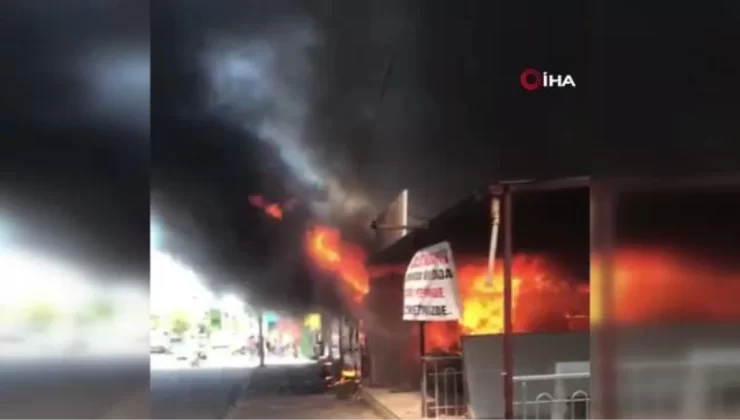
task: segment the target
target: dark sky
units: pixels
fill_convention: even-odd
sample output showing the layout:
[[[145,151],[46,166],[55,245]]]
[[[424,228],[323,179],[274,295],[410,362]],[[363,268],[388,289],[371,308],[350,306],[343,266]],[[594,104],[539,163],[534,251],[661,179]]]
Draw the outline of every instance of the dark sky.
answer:
[[[635,1],[504,2],[479,0],[461,1],[223,0],[169,0],[147,3],[66,1],[63,6],[41,7],[42,1],[27,1],[2,15],[4,44],[6,93],[3,104],[5,144],[14,152],[1,154],[13,174],[13,196],[31,200],[35,212],[23,212],[36,222],[42,213],[59,236],[103,263],[146,271],[151,183],[151,207],[169,229],[167,247],[225,285],[250,284],[249,288],[278,300],[305,281],[298,244],[304,222],[312,217],[356,228],[403,187],[411,190],[412,214],[430,216],[493,179],[594,174],[694,174],[737,170],[740,157],[738,106],[740,60],[734,52],[740,39],[740,10],[733,0],[694,4],[651,5]],[[272,223],[247,203],[248,194],[261,193],[277,200],[299,195],[305,204],[280,224]],[[517,82],[520,72],[528,67],[574,76],[577,89],[524,91]],[[151,47],[151,100],[137,71],[148,51]]]

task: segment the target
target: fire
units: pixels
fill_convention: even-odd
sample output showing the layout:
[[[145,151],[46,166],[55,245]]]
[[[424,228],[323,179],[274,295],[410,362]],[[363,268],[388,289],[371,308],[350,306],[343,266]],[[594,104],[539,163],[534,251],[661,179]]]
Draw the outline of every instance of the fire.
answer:
[[[574,286],[559,275],[555,265],[543,258],[517,254],[512,261],[513,278],[512,285],[514,331],[519,332],[531,331],[539,328],[569,330],[569,315],[585,317],[588,313],[588,291],[586,285]],[[464,306],[463,319],[458,323],[428,323],[425,332],[425,337],[429,346],[449,348],[458,339],[460,332],[467,334],[493,334],[503,332],[502,308],[503,286],[501,261],[497,262],[492,286],[486,285],[487,263],[485,259],[472,259],[458,258],[458,284],[460,296]],[[369,282],[372,277],[377,277],[390,273],[404,273],[406,266],[379,266],[368,269],[365,265],[365,254],[362,249],[343,240],[338,230],[327,226],[315,225],[307,230],[305,238],[305,249],[312,262],[320,269],[332,274],[340,283],[353,302],[361,304],[365,295],[369,292]]]
[[[265,214],[271,218],[277,220],[283,220],[284,212],[291,211],[298,202],[297,198],[292,198],[281,204],[267,201],[263,196],[257,195],[250,195],[248,198],[250,204],[255,207],[262,209]]]
[[[677,322],[735,322],[740,320],[740,307],[737,303],[737,298],[740,294],[740,273],[726,268],[709,266],[697,258],[679,252],[652,248],[619,249],[613,256],[614,265],[613,276],[613,319],[621,324]],[[594,297],[599,295],[601,277],[598,258],[593,258],[591,280]],[[591,313],[595,322],[601,318],[600,300],[596,298],[591,301]]]
[[[740,292],[740,273],[708,267],[693,256],[659,249],[633,248],[624,247],[614,254],[614,318],[621,323],[688,322],[740,321],[740,306],[736,303]],[[512,261],[512,323],[514,333],[588,330],[590,317],[598,321],[600,309],[596,298],[591,303],[588,279],[571,279],[557,262],[541,255],[515,254]],[[487,262],[483,259],[456,255],[459,293],[463,308],[463,318],[458,322],[431,322],[425,324],[425,338],[427,349],[453,349],[458,346],[460,335],[496,334],[503,331],[502,301],[503,297],[502,262],[497,260],[492,286],[486,284]],[[308,229],[304,238],[307,255],[318,268],[332,274],[341,284],[345,293],[359,306],[368,292],[371,278],[393,273],[402,275],[406,266],[366,267],[363,249],[343,241],[338,229],[317,225]],[[593,259],[591,278],[594,293],[599,291],[598,259]]]
[[[575,282],[568,281],[555,265],[544,257],[520,254],[514,256],[512,262],[512,314],[513,328],[515,332],[526,332],[543,328],[550,330],[568,330],[568,316],[588,314],[588,302],[587,285],[578,286]],[[502,261],[497,261],[491,286],[486,284],[487,272],[487,261],[480,260],[461,264],[458,270],[459,290],[464,306],[463,318],[460,323],[464,334],[495,334],[503,331],[503,278]]]
[[[740,292],[740,272],[709,266],[694,256],[664,249],[637,247],[621,247],[613,256],[614,264],[613,317],[618,323],[693,322],[740,322],[740,306],[736,303]],[[542,255],[515,254],[512,263],[512,323],[514,332],[548,332],[589,329],[589,320],[596,322],[601,318],[599,295],[600,280],[599,258],[592,257],[590,283],[595,299],[590,299],[589,279],[572,279],[556,263]],[[463,318],[458,322],[432,322],[424,324],[427,349],[441,348],[449,350],[458,346],[460,335],[498,334],[503,331],[503,297],[502,262],[497,261],[492,285],[486,285],[487,263],[484,259],[456,254],[459,296],[463,306]],[[315,266],[337,278],[344,294],[359,308],[370,288],[370,279],[393,273],[403,275],[406,265],[366,267],[364,251],[360,247],[344,241],[338,229],[315,224],[305,232],[305,251]],[[279,220],[299,202],[294,198],[281,204],[271,202],[256,194],[248,198],[251,205],[260,209],[272,219]]]
[[[332,274],[340,281],[344,291],[358,305],[369,291],[369,275],[365,265],[365,253],[360,247],[343,241],[339,230],[328,226],[315,225],[307,230],[305,236],[305,249],[312,262],[320,269]]]
[[[587,317],[589,308],[588,285],[566,280],[565,275],[561,273],[556,264],[541,256],[518,254],[512,260],[512,323],[514,332],[553,331],[562,331],[588,329],[588,323],[576,325],[572,322],[572,318]],[[426,323],[425,328],[425,344],[427,349],[452,349],[459,345],[460,334],[469,335],[499,334],[503,331],[503,281],[502,264],[500,260],[496,262],[492,285],[487,285],[487,261],[483,259],[470,259],[458,258],[458,288],[463,307],[463,316],[459,323]]]

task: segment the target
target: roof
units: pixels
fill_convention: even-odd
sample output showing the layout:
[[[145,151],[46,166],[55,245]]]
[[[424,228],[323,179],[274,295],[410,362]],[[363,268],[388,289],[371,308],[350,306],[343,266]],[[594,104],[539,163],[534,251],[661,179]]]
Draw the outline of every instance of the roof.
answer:
[[[425,227],[414,230],[391,245],[368,256],[366,263],[370,265],[377,265],[406,263],[418,249],[446,240],[450,240],[456,249],[474,248],[487,249],[488,237],[490,233],[490,210],[486,201],[497,187],[506,186],[513,191],[550,191],[588,187],[590,180],[586,177],[574,177],[557,179],[500,181],[475,191],[429,221]]]
[[[452,231],[459,231],[459,224],[462,218],[473,222],[480,219],[480,217],[464,218],[465,215],[476,216],[483,216],[483,224],[488,213],[487,206],[484,205],[486,194],[475,193],[458,202],[452,207],[439,214],[427,222],[425,226],[412,231],[391,245],[368,256],[367,264],[374,265],[406,263],[418,249],[449,239],[445,237]],[[453,223],[457,229],[450,229]]]

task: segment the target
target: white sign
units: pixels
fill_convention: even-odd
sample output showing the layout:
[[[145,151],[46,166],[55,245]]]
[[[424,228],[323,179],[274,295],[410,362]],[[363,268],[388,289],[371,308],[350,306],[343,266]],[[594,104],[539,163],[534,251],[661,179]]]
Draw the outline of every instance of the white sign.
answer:
[[[404,297],[403,320],[410,321],[448,321],[459,320],[461,316],[461,307],[457,287],[456,270],[451,247],[449,242],[442,242],[417,251],[411,260],[406,271],[404,286]]]

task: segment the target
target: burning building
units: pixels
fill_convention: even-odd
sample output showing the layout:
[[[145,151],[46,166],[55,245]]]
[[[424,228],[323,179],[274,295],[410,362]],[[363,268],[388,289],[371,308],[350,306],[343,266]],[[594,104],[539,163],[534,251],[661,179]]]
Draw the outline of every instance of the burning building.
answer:
[[[513,375],[553,374],[558,362],[580,362],[588,368],[605,365],[604,336],[612,337],[610,364],[621,367],[672,357],[679,366],[683,357],[706,359],[706,351],[740,348],[740,306],[734,304],[740,294],[740,268],[737,264],[736,238],[740,236],[735,218],[740,211],[737,186],[711,193],[691,191],[681,195],[653,191],[628,195],[619,204],[612,250],[605,259],[599,248],[591,249],[593,189],[587,186],[563,191],[518,192],[513,203],[512,305]],[[472,400],[475,388],[486,388],[483,398],[493,405],[501,405],[501,334],[503,326],[501,261],[496,262],[493,284],[486,283],[490,222],[489,201],[484,197],[472,196],[424,224],[424,229],[415,229],[384,242],[385,247],[367,257],[364,249],[344,241],[338,229],[316,224],[306,229],[304,247],[311,263],[336,282],[351,315],[363,323],[368,351],[366,384],[388,388],[419,389],[421,354],[464,354],[465,363],[475,367],[467,379],[486,382],[466,386]],[[459,294],[464,307],[461,320],[454,322],[430,322],[423,324],[402,321],[404,271],[416,250],[441,241],[450,241],[455,256]],[[591,382],[595,404],[603,406],[601,393],[610,381],[618,391],[630,383],[595,370]],[[611,266],[608,321],[618,326],[619,333],[602,334],[605,317],[601,267]],[[403,224],[401,218],[386,217],[386,225]],[[667,408],[660,415],[670,417],[679,415]],[[692,354],[699,347],[705,356]]]
[[[724,374],[712,374],[719,391],[702,390],[705,402],[727,400],[740,382],[740,358],[724,360],[740,347],[740,307],[732,303],[740,294],[740,267],[733,261],[732,232],[739,233],[734,217],[740,209],[736,187],[719,191],[650,192],[624,195],[614,227],[618,231],[610,258],[611,276],[609,324],[614,324],[611,363],[621,372],[638,365],[652,370],[670,367],[672,373],[658,372],[661,383],[695,383],[688,377],[698,377],[695,360],[703,360],[703,366],[725,366]],[[500,261],[496,264],[493,285],[486,285],[486,258],[490,219],[487,200],[472,196],[429,222],[428,228],[414,231],[369,258],[372,275],[365,304],[366,315],[377,327],[367,330],[371,359],[371,383],[392,387],[419,387],[420,354],[464,354],[469,399],[479,390],[478,399],[496,410],[503,406],[502,361],[502,281]],[[588,379],[592,365],[605,364],[601,280],[603,259],[590,243],[592,233],[589,214],[592,192],[588,187],[570,190],[517,194],[514,202],[512,279],[513,373],[521,379],[529,375],[555,374],[557,368],[578,365]],[[464,310],[460,322],[424,323],[421,344],[419,323],[402,322],[401,306],[404,268],[416,250],[441,241],[451,242],[458,268],[458,287]],[[625,391],[637,384],[645,388],[645,380],[615,373],[610,379],[622,414],[636,418],[650,413],[668,416],[716,411],[694,402],[692,409],[681,406],[685,391],[663,387],[671,398],[637,409],[633,403],[644,397]],[[529,392],[539,393],[537,385],[552,393],[551,383],[529,384]],[[691,209],[692,220],[681,218],[677,208]],[[595,371],[597,389],[602,390],[603,372]],[[587,379],[583,393],[590,399],[592,387]],[[501,416],[501,412],[478,412],[477,416]],[[523,398],[518,389],[513,399]],[[597,391],[596,403],[602,405]]]
[[[423,325],[423,353],[428,354],[461,354],[461,336],[499,334],[503,331],[501,266],[500,261],[495,265],[493,284],[487,285],[487,254],[490,230],[490,213],[487,200],[480,197],[470,197],[430,221],[427,228],[413,231],[386,248],[371,256],[368,261],[373,275],[365,305],[369,321],[368,340],[371,357],[372,383],[394,387],[409,386],[418,387],[420,370],[419,356],[422,352],[419,324],[401,321],[403,279],[406,266],[417,249],[445,240],[450,242],[456,259],[459,292],[463,307],[462,319],[457,322],[430,322]],[[543,203],[527,202],[517,209],[520,216],[514,229],[525,234],[518,239],[513,259],[514,332],[521,333],[542,331],[557,333],[588,330],[589,299],[588,290],[589,245],[588,232],[588,190],[579,192],[536,197]],[[550,220],[532,220],[533,209],[541,208],[544,202],[549,206]],[[538,238],[530,236],[538,232],[548,232]]]

